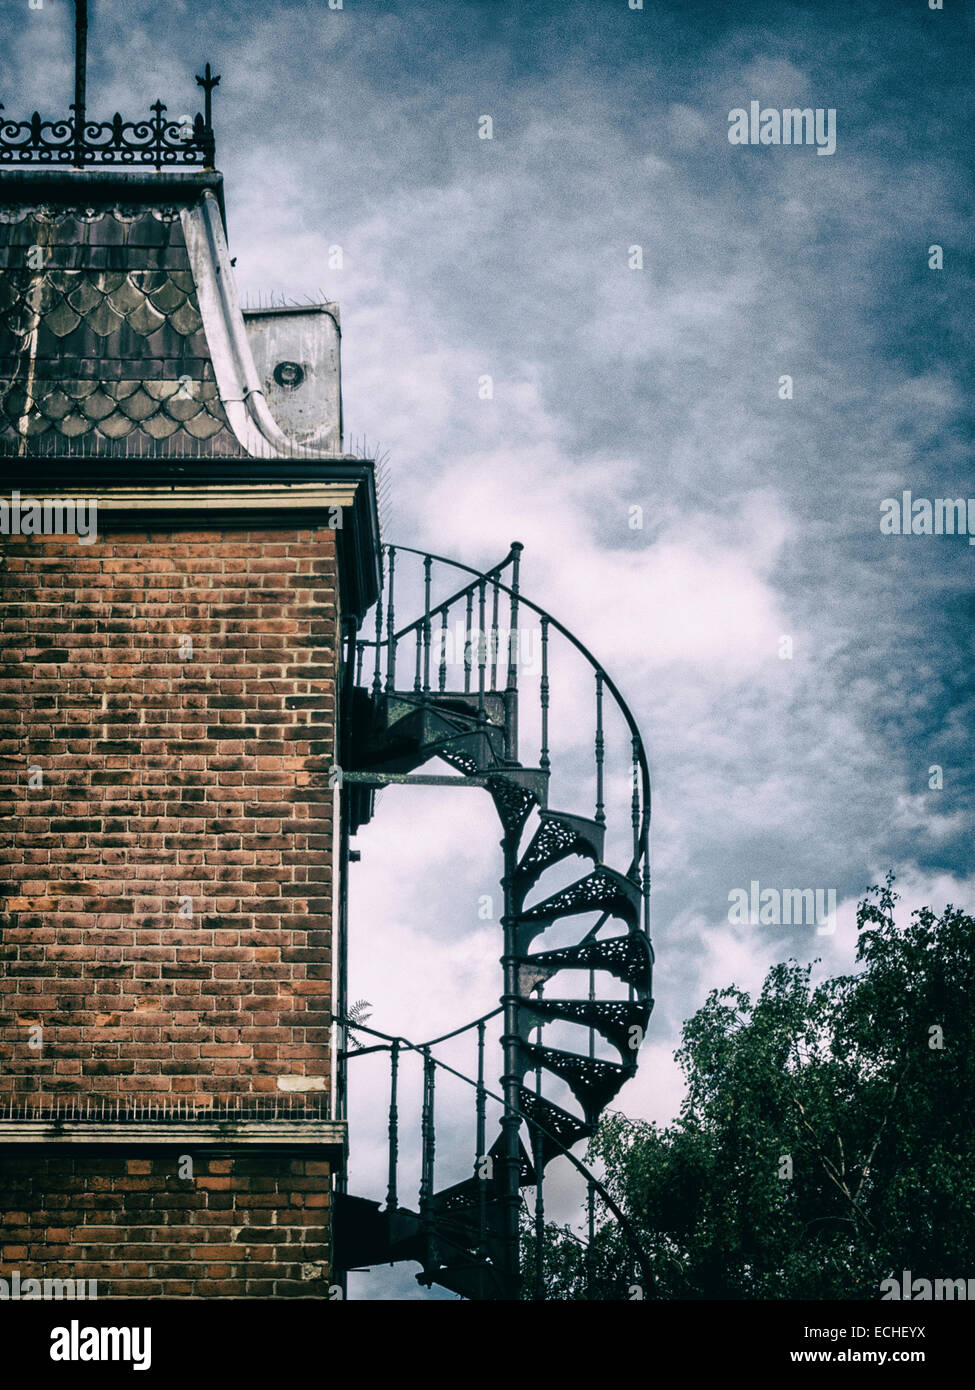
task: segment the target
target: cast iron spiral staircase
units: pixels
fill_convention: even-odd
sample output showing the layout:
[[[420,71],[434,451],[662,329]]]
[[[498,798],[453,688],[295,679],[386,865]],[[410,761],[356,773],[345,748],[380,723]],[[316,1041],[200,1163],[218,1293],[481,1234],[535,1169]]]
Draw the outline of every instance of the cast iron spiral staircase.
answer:
[[[335,1213],[336,1265],[341,1271],[409,1259],[421,1264],[420,1284],[438,1284],[472,1300],[522,1297],[519,1258],[521,1188],[533,1188],[536,1262],[533,1297],[543,1298],[544,1172],[554,1158],[565,1155],[587,1180],[590,1242],[597,1198],[607,1203],[626,1232],[628,1224],[603,1187],[571,1151],[594,1133],[601,1114],[632,1075],[651,1012],[652,951],[649,936],[649,768],[639,731],[615,684],[587,649],[553,617],[519,593],[520,544],[515,543],[503,562],[486,573],[405,547],[386,547],[374,638],[351,635],[347,667],[348,736],[342,756],[344,839],[372,816],[376,788],[396,784],[475,786],[490,792],[503,829],[502,995],[499,1008],[450,1034],[420,1045],[354,1025],[378,1042],[352,1048],[346,1031],[341,1044],[341,1061],[385,1051],[390,1062],[389,1179],[385,1204],[339,1193]],[[565,757],[550,748],[553,643],[561,639],[560,679],[567,653],[591,682],[594,815],[589,817],[549,806],[550,781],[564,764],[572,781],[581,773],[576,728],[570,729]],[[434,1183],[436,1080],[444,1070],[470,1084],[476,1101],[473,1175],[438,1191]],[[422,1057],[421,1178],[416,1211],[399,1205],[399,1067],[406,1054]],[[476,1041],[475,1078],[445,1064],[432,1048],[464,1034]],[[501,1021],[501,1095],[485,1085],[485,1025],[497,1015]],[[532,734],[536,755],[526,764],[519,760],[519,737],[524,734],[524,667],[538,677]],[[421,573],[405,576],[410,601],[423,613],[401,628],[395,621],[396,588],[404,585],[403,556]],[[474,577],[442,598],[434,599],[434,566]],[[500,1134],[486,1147],[487,1100],[500,1105]],[[625,839],[606,815],[610,799],[617,809],[625,792]],[[621,869],[606,862],[611,831],[613,851],[630,856]],[[525,632],[537,637],[537,660],[524,660]],[[436,757],[453,770],[449,775],[421,771]],[[539,885],[554,872],[568,881],[547,889]],[[566,981],[581,979],[584,992],[576,998]],[[635,1267],[646,1266],[634,1237]],[[340,996],[339,1020],[348,1023]]]

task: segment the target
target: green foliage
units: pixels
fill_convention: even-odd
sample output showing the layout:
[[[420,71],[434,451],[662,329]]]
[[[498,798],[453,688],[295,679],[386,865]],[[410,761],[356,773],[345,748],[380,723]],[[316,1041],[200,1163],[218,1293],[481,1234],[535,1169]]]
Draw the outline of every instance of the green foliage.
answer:
[[[903,930],[895,925],[893,877],[858,905],[858,972],[811,988],[809,967],[790,962],[774,966],[756,999],[734,987],[714,992],[685,1026],[678,1056],[689,1087],[677,1121],[665,1128],[610,1113],[590,1144],[589,1160],[604,1165],[606,1186],[638,1231],[655,1277],[645,1297],[687,1299],[877,1299],[881,1280],[905,1269],[928,1279],[975,1275],[975,995],[975,919],[949,906],[941,916],[921,908]],[[568,1229],[547,1228],[545,1257],[548,1298],[627,1298],[634,1283],[644,1284],[616,1220],[602,1213],[588,1267],[584,1248]],[[524,1243],[528,1294],[533,1277],[533,1239]]]
[[[362,1051],[365,1045],[360,1040],[357,1031],[357,1025],[365,1026],[371,1018],[371,1006],[370,1002],[360,998],[347,1009],[347,1044],[350,1051]]]

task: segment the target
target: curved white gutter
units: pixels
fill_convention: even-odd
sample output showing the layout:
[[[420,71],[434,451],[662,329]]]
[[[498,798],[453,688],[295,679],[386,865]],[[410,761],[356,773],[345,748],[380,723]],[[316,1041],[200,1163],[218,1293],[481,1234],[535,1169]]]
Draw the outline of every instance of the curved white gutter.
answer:
[[[315,450],[302,448],[285,435],[270,412],[257,372],[247,337],[217,200],[208,189],[193,206],[181,210],[182,226],[219,393],[233,432],[245,450],[254,457],[319,457]]]

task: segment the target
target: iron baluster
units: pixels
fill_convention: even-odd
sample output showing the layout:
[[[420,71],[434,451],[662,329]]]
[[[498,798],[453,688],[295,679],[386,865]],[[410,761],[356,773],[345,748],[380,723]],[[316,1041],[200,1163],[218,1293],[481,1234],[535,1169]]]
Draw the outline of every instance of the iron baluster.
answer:
[[[498,652],[499,642],[499,608],[500,594],[497,580],[495,580],[493,587],[492,618],[490,649],[490,688],[492,692],[496,691],[497,685]]]
[[[422,1050],[423,1060],[423,1098],[421,1120],[421,1176],[419,1196],[419,1205],[424,1227],[427,1260],[423,1263],[436,1263],[436,1256],[433,1244],[432,1200],[434,1189],[435,1134],[434,1127],[434,1094],[436,1065],[428,1047]]]
[[[472,665],[473,619],[473,587],[467,591],[466,612],[465,645],[464,650],[464,694],[470,693]]]
[[[477,1025],[477,1054],[478,1058],[476,1100],[476,1149],[479,1165],[485,1154],[486,1132],[486,1091],[484,1081],[485,1047],[485,1023],[482,1019]]]
[[[445,606],[441,611],[442,619],[440,633],[440,642],[441,646],[438,677],[439,692],[444,693],[446,685],[447,662],[448,628],[448,611]]]
[[[542,1069],[540,1059],[535,1071],[535,1085],[536,1095],[541,1096],[542,1086]],[[537,1048],[541,1049],[542,1045],[542,1030],[543,1026],[541,1020],[539,1020],[536,1030],[535,1040]],[[543,998],[544,988],[544,984],[540,983],[537,988],[536,993],[539,999]]]
[[[645,830],[641,842],[643,866],[642,876],[643,900],[644,909],[643,914],[644,932],[649,939],[651,932],[650,903],[650,894],[651,886],[649,856],[649,831]]]
[[[590,1003],[594,1003],[596,999],[595,980],[595,969],[589,969],[589,977],[588,998]],[[591,1025],[589,1028],[589,1055],[590,1059],[595,1059],[595,1030]],[[632,998],[632,988],[630,992]]]
[[[603,726],[603,673],[597,670],[596,675],[596,722],[595,745],[596,779],[596,798],[595,821],[600,825],[604,826],[606,822],[604,799],[604,770],[605,744]]]
[[[517,864],[520,830],[506,829],[503,841],[504,871],[502,882],[504,909],[502,921],[504,940],[502,963],[504,979],[502,1000],[503,1012],[502,1050],[503,1060],[502,1090],[504,1105],[501,1122],[502,1183],[501,1188],[501,1221],[502,1255],[500,1271],[505,1299],[518,1301],[521,1285],[519,1261],[520,1241],[519,1221],[520,1199],[519,1088],[522,1071],[519,1025],[519,968],[516,908],[513,885]]]
[[[387,673],[386,688],[389,692],[395,689],[395,673],[396,641],[394,611],[394,601],[395,547],[390,546],[388,552],[388,584],[387,607]]]
[[[400,1045],[398,1039],[391,1044],[391,1070],[389,1116],[388,1120],[389,1154],[388,1182],[386,1204],[387,1211],[395,1211],[398,1207],[397,1179],[398,1157],[398,1103],[397,1099],[399,1054]]]
[[[415,644],[415,663],[414,686],[414,693],[419,694],[422,690],[421,670],[422,648],[422,625],[417,625],[414,630]]]
[[[357,686],[361,686],[365,644],[363,640],[356,641],[356,675],[355,682]]]
[[[435,1064],[429,1049],[425,1048],[423,1052],[424,1078],[423,1109],[423,1144],[421,1188],[421,1202],[428,1201],[433,1196],[435,1149],[434,1109],[435,1093]]]
[[[532,1146],[536,1180],[536,1196],[534,1221],[535,1235],[535,1270],[534,1293],[535,1301],[545,1301],[544,1258],[544,1243],[545,1229],[543,1184],[544,1176],[544,1142],[538,1128],[532,1125]]]
[[[478,638],[478,719],[483,723],[486,717],[485,701],[486,679],[487,645],[485,639],[486,607],[486,580],[482,578],[478,586],[478,613],[479,619]]]
[[[478,1194],[479,1246],[482,1253],[486,1250],[487,1234],[487,1191],[488,1173],[486,1149],[486,1090],[484,1080],[485,1058],[485,1024],[483,1020],[478,1022],[476,1104],[476,1175],[479,1181]]]
[[[522,547],[520,543],[514,542],[511,547],[512,572],[509,599],[509,630],[505,709],[505,757],[515,763],[518,759],[518,727],[517,672],[519,641],[518,622],[520,554]]]
[[[633,868],[631,877],[639,887],[641,883],[641,827],[639,742],[635,735],[632,740],[632,785],[631,814],[633,841]],[[632,981],[629,986],[629,998],[632,1003],[635,995]]]
[[[550,696],[548,666],[548,632],[549,622],[547,617],[541,617],[541,666],[540,689],[541,723],[541,744],[539,765],[541,770],[546,773],[550,771],[549,741],[549,712]]]
[[[638,740],[634,737],[632,741],[632,783],[631,814],[633,845],[634,880],[639,884],[640,878],[639,870],[640,856],[640,822],[641,818],[640,791],[639,746]]]
[[[423,674],[423,693],[430,693],[431,634],[431,615],[430,611],[432,559],[428,554],[424,559],[424,617],[422,626],[424,655]]]
[[[382,648],[381,644],[382,632],[382,568],[380,574],[380,585],[376,603],[375,628],[375,652],[374,671],[372,687],[373,700],[378,701],[382,689],[381,670],[381,662]]]

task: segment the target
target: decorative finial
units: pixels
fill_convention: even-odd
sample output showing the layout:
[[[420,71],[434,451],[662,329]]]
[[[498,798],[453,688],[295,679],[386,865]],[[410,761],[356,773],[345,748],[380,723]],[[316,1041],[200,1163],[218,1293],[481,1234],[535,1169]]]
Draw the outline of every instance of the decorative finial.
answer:
[[[214,77],[212,73],[211,66],[207,61],[203,77],[197,75],[195,79],[197,84],[205,89],[205,98],[204,121],[208,131],[212,129],[212,91],[219,83],[221,79],[219,75]]]

